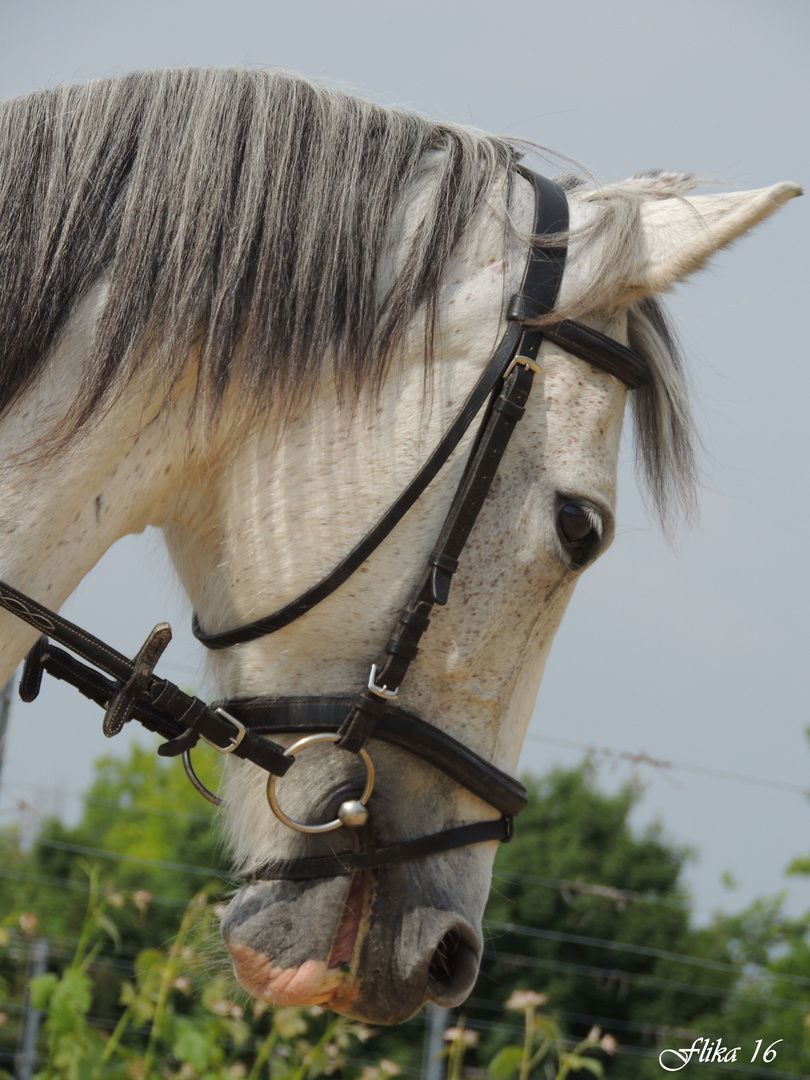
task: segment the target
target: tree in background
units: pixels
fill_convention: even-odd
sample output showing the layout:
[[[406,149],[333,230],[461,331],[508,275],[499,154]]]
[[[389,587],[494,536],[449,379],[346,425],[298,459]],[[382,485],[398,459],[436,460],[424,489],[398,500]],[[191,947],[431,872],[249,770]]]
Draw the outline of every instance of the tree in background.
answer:
[[[16,829],[0,830],[0,923],[24,912],[31,935],[47,936],[52,966],[68,964],[85,919],[91,869],[106,885],[119,946],[105,948],[93,968],[93,1015],[108,1022],[119,1014],[120,984],[131,971],[133,958],[143,949],[172,941],[189,901],[201,888],[213,884],[227,892],[227,861],[218,843],[213,810],[190,786],[178,761],[167,762],[150,751],[133,745],[127,758],[104,757],[95,764],[95,780],[83,798],[83,814],[77,827],[67,827],[56,819],[46,820],[30,850],[25,850]],[[26,975],[25,964],[15,955],[0,953],[0,980],[10,997],[21,1001]],[[214,763],[199,753],[199,767],[207,782],[215,787]],[[0,1046],[15,1035],[7,1031]]]
[[[713,927],[723,938],[739,972],[732,991],[715,1012],[703,1018],[703,1031],[723,1034],[726,1045],[743,1047],[740,1060],[762,1064],[764,1075],[768,1069],[766,1052],[769,1047],[775,1048],[770,1069],[807,1076],[810,1067],[810,917],[792,919],[783,913],[781,896],[758,899],[737,915],[717,915]]]
[[[688,852],[667,842],[658,826],[635,835],[627,820],[640,795],[628,786],[612,796],[598,790],[588,765],[573,770],[555,770],[542,780],[528,780],[529,801],[512,842],[501,850],[496,861],[493,891],[487,908],[488,943],[475,996],[503,1003],[517,989],[541,990],[567,1030],[579,1038],[596,1024],[619,1040],[623,1051],[611,1064],[610,1076],[630,1076],[661,1075],[659,1064],[631,1053],[651,1055],[663,1033],[689,1027],[714,1003],[725,1000],[736,979],[722,935],[711,929],[693,929],[689,899],[680,878]]]
[[[487,1066],[506,1044],[520,1042],[519,1017],[502,1011],[517,990],[546,995],[549,1011],[576,1042],[597,1025],[620,1043],[612,1058],[595,1048],[609,1077],[661,1077],[660,1048],[689,1046],[699,1035],[744,1047],[749,1070],[766,1077],[807,1071],[801,1048],[810,1001],[807,922],[783,919],[775,902],[761,901],[739,915],[722,917],[708,928],[692,927],[690,901],[680,877],[688,852],[668,842],[659,827],[636,834],[627,820],[640,795],[628,787],[611,796],[599,791],[587,765],[528,781],[529,801],[512,842],[499,850],[486,920],[483,969],[472,998],[458,1011],[465,1031],[478,1034],[479,1044],[466,1050],[465,1069]],[[73,829],[48,821],[30,852],[23,850],[13,832],[0,833],[0,922],[12,913],[37,912],[40,929],[53,943],[58,968],[60,939],[67,955],[83,924],[89,870],[107,882],[108,908],[121,939],[117,950],[106,949],[92,966],[92,1014],[112,1025],[121,1014],[120,992],[136,954],[148,947],[164,947],[173,937],[189,900],[205,885],[214,899],[227,895],[227,864],[217,844],[212,811],[190,787],[178,762],[167,762],[135,747],[127,760],[105,759],[99,762],[80,823]],[[423,1022],[419,1019],[379,1034],[373,1044],[373,1059],[390,1058],[410,1072],[419,1072]],[[24,967],[8,951],[0,956],[0,980],[8,1001],[21,1000]],[[748,1063],[758,1038],[763,1050],[780,1038],[775,1061]],[[730,1066],[700,1066],[701,1079],[728,1078]],[[209,948],[212,971],[228,967],[220,946]],[[0,1045],[13,1048],[14,1023],[9,1023]],[[211,764],[200,755],[199,767],[212,787]],[[125,895],[129,902],[117,908],[117,897]],[[796,873],[810,869],[797,861]]]
[[[178,760],[168,762],[149,750],[133,744],[128,758],[103,757],[95,766],[95,778],[83,801],[83,814],[78,825],[69,829],[53,818],[44,825],[31,851],[36,872],[57,882],[69,881],[82,887],[69,903],[60,887],[35,886],[36,892],[28,891],[28,898],[40,897],[32,906],[41,908],[46,897],[57,911],[48,910],[50,925],[77,925],[77,919],[84,916],[86,877],[78,864],[79,858],[95,866],[123,892],[147,891],[155,898],[147,932],[135,912],[120,930],[135,947],[147,947],[158,933],[163,940],[174,935],[180,915],[191,898],[206,883],[221,876],[224,884],[229,878],[229,863],[218,840],[214,808],[193,791]],[[215,756],[198,752],[195,762],[208,783],[215,787]],[[104,851],[115,858],[106,858],[94,853]]]

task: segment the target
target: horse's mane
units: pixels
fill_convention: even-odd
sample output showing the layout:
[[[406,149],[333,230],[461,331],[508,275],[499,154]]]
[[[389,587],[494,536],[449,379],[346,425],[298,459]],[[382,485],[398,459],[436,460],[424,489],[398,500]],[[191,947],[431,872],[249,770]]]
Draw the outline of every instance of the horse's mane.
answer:
[[[283,73],[242,69],[183,69],[130,75],[44,91],[0,105],[0,410],[11,404],[40,372],[77,304],[101,277],[107,282],[84,387],[67,422],[72,435],[102,407],[144,356],[154,367],[156,384],[168,389],[185,373],[191,351],[197,362],[197,397],[215,408],[237,374],[257,407],[271,404],[282,418],[315,387],[330,362],[340,395],[381,383],[391,357],[418,313],[424,317],[428,356],[447,264],[499,178],[504,180],[507,205],[516,146],[511,141],[380,105]],[[654,499],[662,511],[670,488],[682,502],[691,479],[687,412],[671,342],[658,307],[647,301],[635,314],[637,343],[663,373],[642,411],[640,448]],[[392,219],[418,181],[424,210],[392,272],[389,248]]]

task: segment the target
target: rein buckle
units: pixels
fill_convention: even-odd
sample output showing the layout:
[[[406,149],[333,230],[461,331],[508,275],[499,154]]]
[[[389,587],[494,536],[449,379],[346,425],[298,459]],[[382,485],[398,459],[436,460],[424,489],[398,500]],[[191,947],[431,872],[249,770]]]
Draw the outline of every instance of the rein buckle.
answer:
[[[200,733],[200,738],[214,749],[221,754],[230,754],[240,745],[246,734],[246,727],[240,721],[220,707],[215,708],[217,714],[231,723],[236,729],[236,734],[232,736],[228,744],[223,747]]]

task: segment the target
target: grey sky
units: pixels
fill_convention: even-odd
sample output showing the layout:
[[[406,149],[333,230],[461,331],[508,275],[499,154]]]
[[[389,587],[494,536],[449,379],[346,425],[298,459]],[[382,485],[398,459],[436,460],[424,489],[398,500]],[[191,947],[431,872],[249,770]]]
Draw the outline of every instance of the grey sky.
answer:
[[[810,6],[800,0],[681,0],[673,2],[456,2],[400,0],[277,3],[242,0],[142,0],[137,4],[0,0],[0,96],[17,96],[43,85],[166,65],[247,63],[285,67],[437,116],[531,139],[572,156],[608,181],[657,167],[717,176],[727,188],[761,187],[780,180],[810,181],[807,131]],[[523,767],[539,772],[553,761],[574,762],[582,753],[544,739],[605,747],[809,787],[806,537],[810,531],[807,407],[810,387],[804,331],[809,200],[796,200],[675,294],[670,305],[690,359],[705,447],[702,527],[668,547],[644,513],[636,490],[629,443],[622,457],[618,538],[612,550],[584,577],[555,644],[523,758]],[[798,793],[680,771],[636,767],[649,786],[637,820],[661,817],[671,837],[700,849],[702,859],[690,872],[701,914],[782,888],[781,870],[792,857],[810,851],[810,804]],[[187,632],[188,613],[163,559],[154,570],[158,539],[127,539],[102,562],[69,603],[67,613],[123,651],[134,651],[153,623],[169,617],[177,633],[164,668],[180,681],[194,683],[201,663]],[[16,706],[0,803],[6,821],[15,795],[42,806],[87,784],[90,760],[125,743],[104,743],[96,710],[62,687],[52,686],[36,706]],[[791,911],[810,909],[810,882],[792,881]],[[600,769],[606,784],[628,778],[632,767],[615,759]],[[718,877],[728,868],[740,882],[738,893],[723,892]]]

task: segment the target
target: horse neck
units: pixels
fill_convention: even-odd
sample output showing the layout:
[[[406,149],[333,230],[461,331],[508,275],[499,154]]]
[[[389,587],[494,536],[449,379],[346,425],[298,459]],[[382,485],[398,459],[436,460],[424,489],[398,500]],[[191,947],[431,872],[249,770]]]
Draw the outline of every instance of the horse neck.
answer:
[[[169,493],[179,486],[184,457],[185,426],[181,417],[145,405],[143,386],[136,377],[114,404],[86,426],[63,448],[49,453],[46,436],[58,431],[80,386],[92,325],[92,315],[101,290],[99,286],[72,320],[49,364],[33,386],[8,410],[0,426],[0,507],[0,577],[50,607],[57,610],[106,550],[123,535],[166,523]],[[0,614],[1,667],[0,682],[6,679],[34,641],[37,633],[5,611]]]

